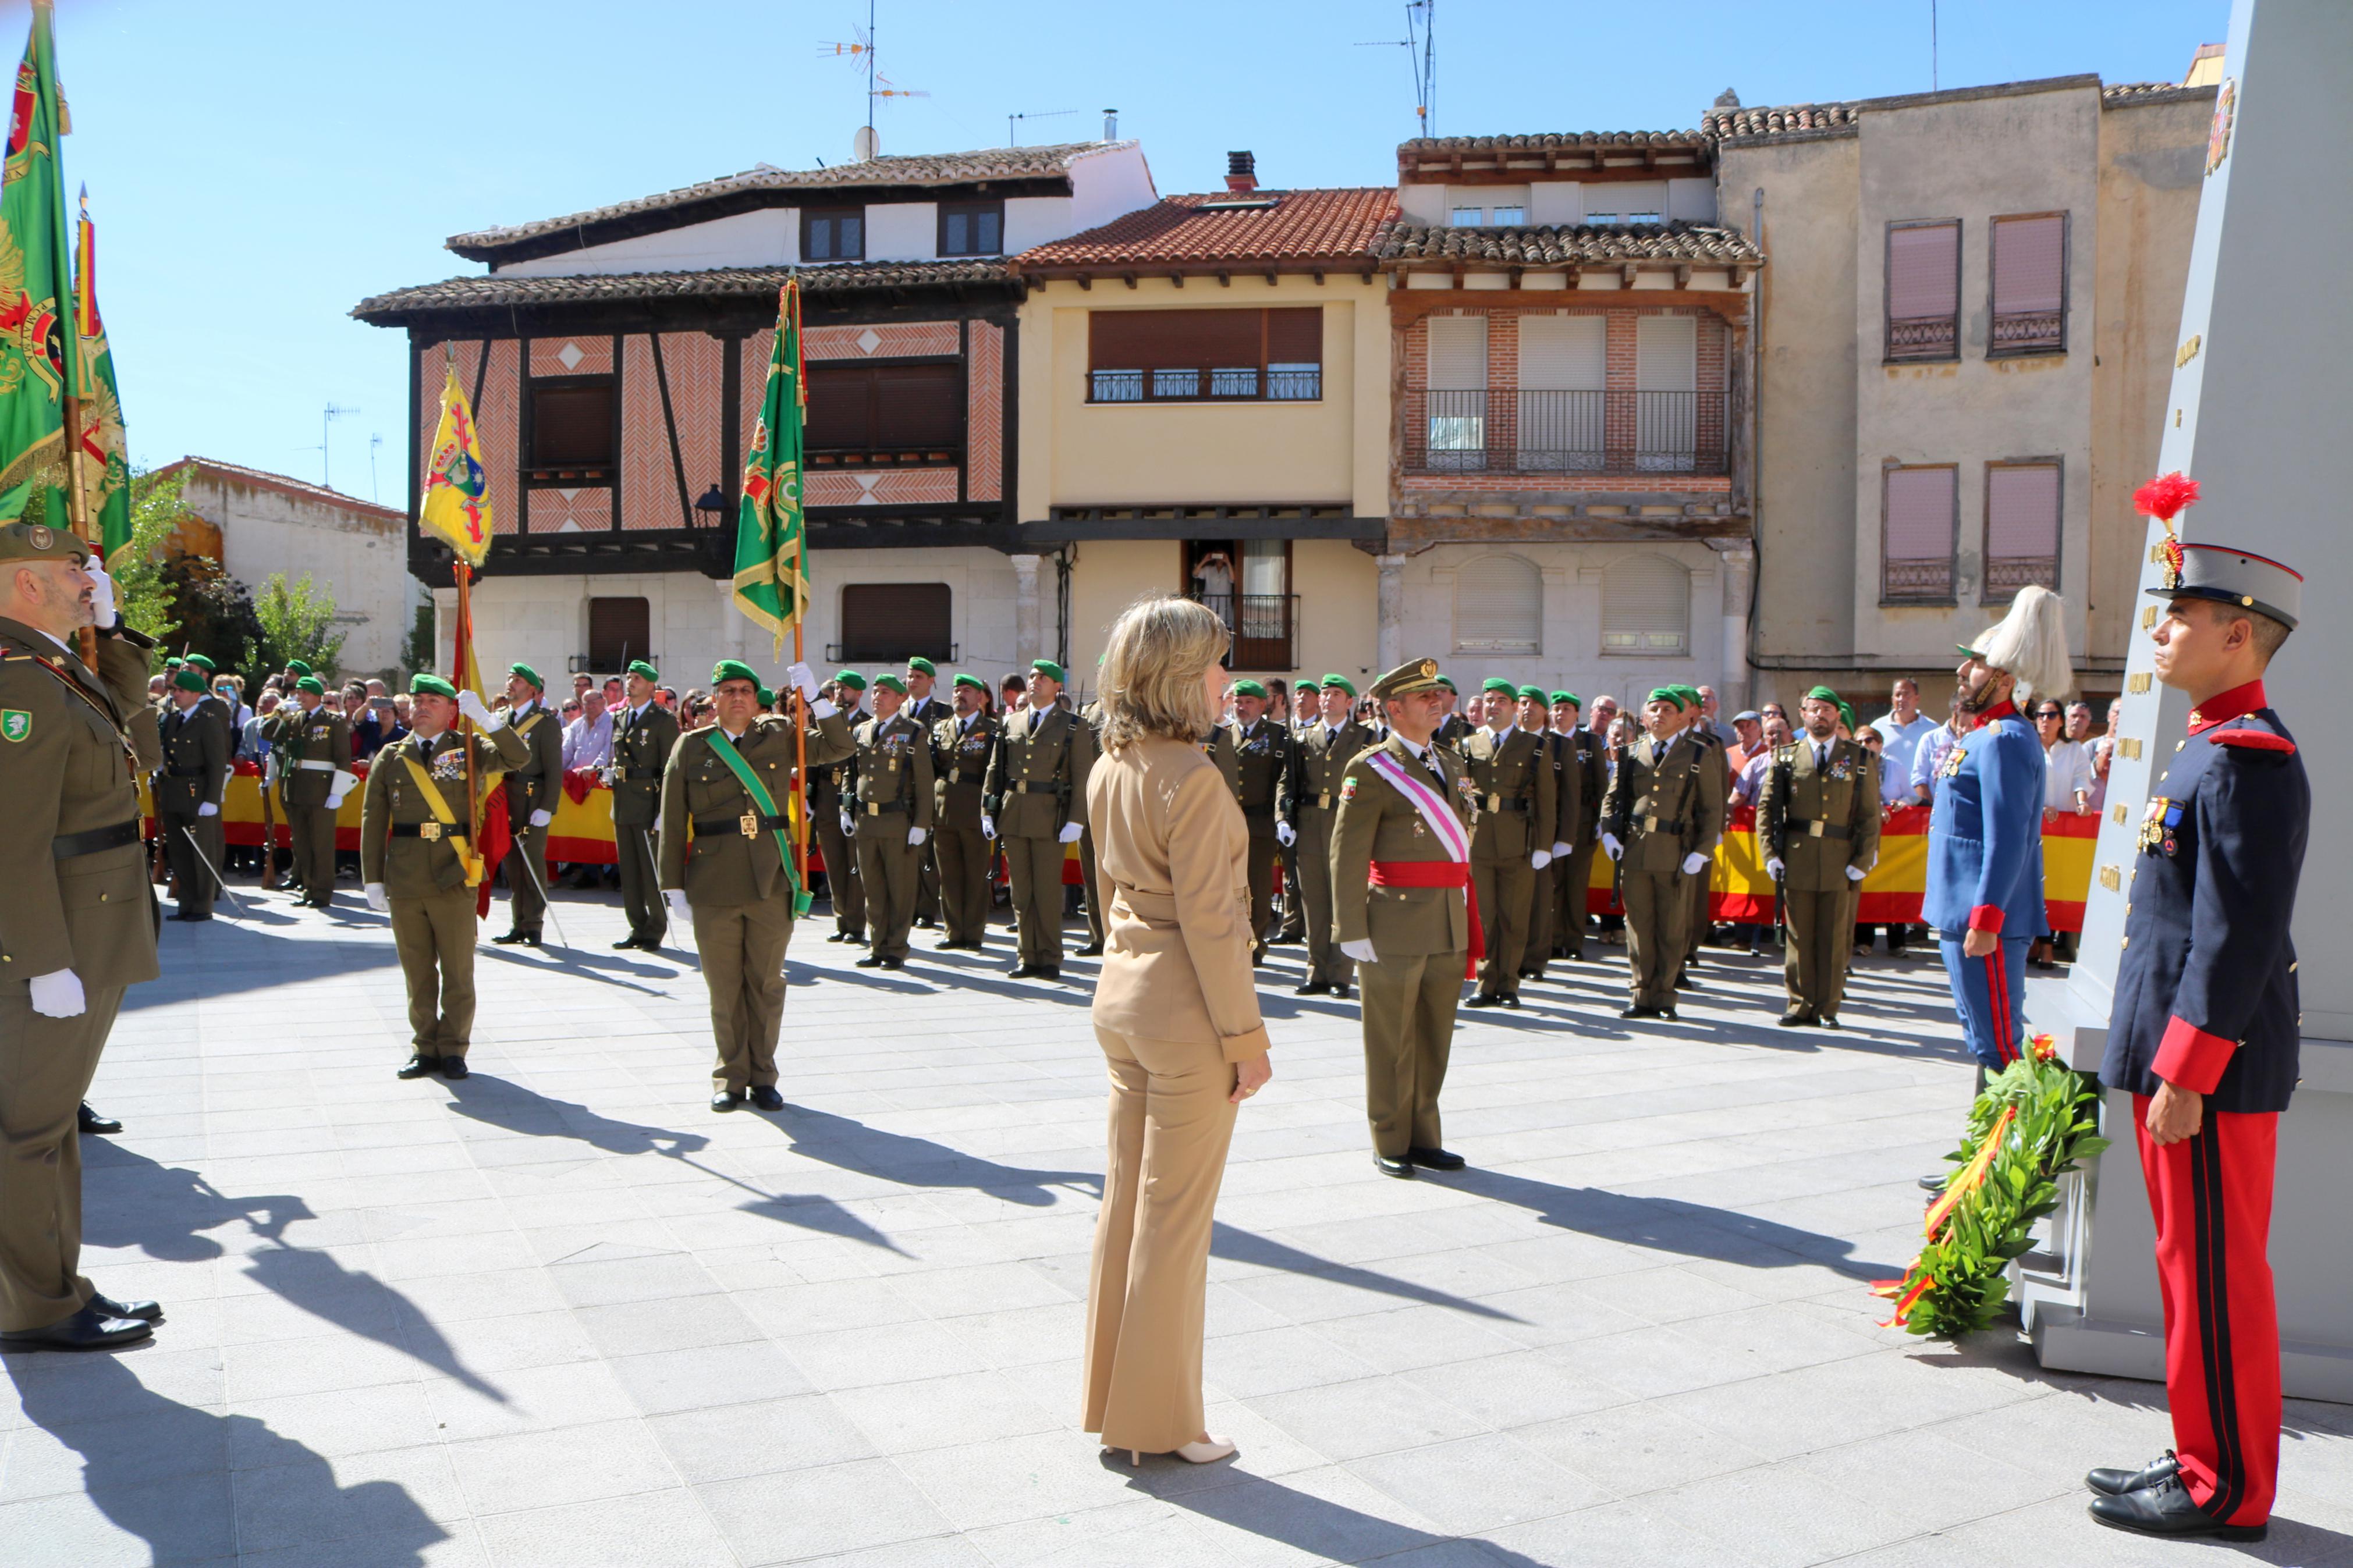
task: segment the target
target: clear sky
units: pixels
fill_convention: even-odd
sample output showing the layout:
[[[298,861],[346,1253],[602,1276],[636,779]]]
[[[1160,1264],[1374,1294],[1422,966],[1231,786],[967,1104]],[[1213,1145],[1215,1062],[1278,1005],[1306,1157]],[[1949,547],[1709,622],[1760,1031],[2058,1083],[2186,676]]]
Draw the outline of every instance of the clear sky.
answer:
[[[405,504],[406,337],[347,317],[362,297],[480,269],[440,248],[448,234],[578,210],[766,163],[791,168],[845,160],[864,113],[863,76],[823,49],[865,23],[866,0],[58,0],[59,62],[76,127],[63,152],[69,185],[88,183],[100,236],[100,295],[117,358],[134,460],[150,466],[195,453],[318,480],[324,406],[356,409],[327,427],[335,488]],[[1106,105],[1144,148],[1164,194],[1217,187],[1228,149],[1253,149],[1265,184],[1392,184],[1395,142],[1415,132],[1406,50],[1356,44],[1405,37],[1405,7],[1395,0],[879,0],[879,60],[886,77],[930,97],[887,101],[877,117],[886,153],[1003,145],[1008,112],[1081,111],[1022,127],[1023,142],[1095,137]],[[1689,127],[1727,85],[1752,106],[1923,91],[1931,85],[1929,0],[1754,0],[1668,7],[1570,0],[1438,0],[1439,134]],[[1940,0],[1937,75],[1945,88],[2086,72],[2118,80],[2179,79],[2197,44],[2225,37],[2229,0]],[[28,4],[0,0],[6,49],[20,50]]]

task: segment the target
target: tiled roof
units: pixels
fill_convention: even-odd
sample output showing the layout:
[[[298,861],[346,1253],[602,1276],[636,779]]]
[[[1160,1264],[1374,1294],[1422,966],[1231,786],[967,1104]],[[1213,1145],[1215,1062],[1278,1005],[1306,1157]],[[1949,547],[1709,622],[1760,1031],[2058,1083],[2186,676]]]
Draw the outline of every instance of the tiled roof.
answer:
[[[1269,263],[1369,259],[1369,247],[1397,211],[1395,191],[1388,186],[1173,195],[1097,228],[1024,252],[1009,264],[1017,273],[1085,267],[1113,268],[1177,265]]]
[[[523,307],[689,298],[747,298],[774,295],[797,270],[779,267],[623,274],[551,276],[473,275],[396,290],[363,300],[350,314],[360,320],[387,326],[436,310],[485,307]],[[928,286],[1005,284],[1009,279],[1006,263],[993,260],[849,263],[797,269],[804,291],[818,294]]]
[[[1460,153],[1535,153],[1604,147],[1672,147],[1689,148],[1704,147],[1707,138],[1702,131],[1681,130],[1673,131],[1618,131],[1412,139],[1398,144],[1400,157]]]
[[[2161,97],[2189,98],[2211,96],[2217,89],[2211,86],[2190,86],[2167,81],[2105,84],[2102,89],[2104,107],[2110,107],[2158,100]]]
[[[1577,226],[1552,227],[1453,227],[1439,226],[1398,226],[1386,232],[1375,253],[1382,259],[1394,261],[1442,260],[1540,267],[1657,262],[1726,267],[1762,264],[1762,255],[1738,232],[1724,227],[1673,222],[1657,225]]]
[[[406,517],[401,509],[383,505],[290,477],[214,459],[188,456],[164,468],[158,477],[186,471],[192,476],[211,476],[380,519],[398,521]]]
[[[1830,132],[1851,132],[1856,127],[1861,105],[1853,102],[1825,103],[1712,110],[1702,118],[1702,134],[1719,140],[1783,136]]]
[[[1071,163],[1081,156],[1135,143],[1081,142],[946,153],[888,156],[812,170],[784,170],[763,164],[748,171],[583,212],[453,236],[445,242],[448,248],[471,259],[492,260],[500,252],[532,240],[609,221],[775,191],[848,191],[864,188],[950,186],[986,181],[1024,180],[1066,175]]]

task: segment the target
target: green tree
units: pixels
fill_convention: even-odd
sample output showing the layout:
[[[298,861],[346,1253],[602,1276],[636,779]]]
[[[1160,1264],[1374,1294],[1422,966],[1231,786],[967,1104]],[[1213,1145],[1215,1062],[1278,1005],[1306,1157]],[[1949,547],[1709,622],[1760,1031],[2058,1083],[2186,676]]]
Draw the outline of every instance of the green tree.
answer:
[[[436,612],[434,603],[429,599],[417,606],[404,648],[403,662],[405,672],[411,675],[435,670],[435,632]]]
[[[241,671],[268,636],[248,589],[210,558],[191,554],[169,554],[160,565],[160,577],[169,599],[169,614],[174,628],[166,651],[181,654],[204,653],[223,672]]]
[[[337,605],[331,590],[315,586],[308,572],[290,585],[283,572],[271,574],[254,605],[264,634],[259,641],[257,667],[260,672],[283,669],[290,659],[303,659],[322,680],[332,680],[337,673],[340,652],[348,633],[332,629]]]

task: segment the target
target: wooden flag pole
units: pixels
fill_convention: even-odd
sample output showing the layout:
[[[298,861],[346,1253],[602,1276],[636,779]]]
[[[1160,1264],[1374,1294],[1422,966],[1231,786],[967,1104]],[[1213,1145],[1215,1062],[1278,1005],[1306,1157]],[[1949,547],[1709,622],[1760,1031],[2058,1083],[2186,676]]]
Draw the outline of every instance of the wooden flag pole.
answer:
[[[457,626],[453,653],[457,688],[462,692],[465,689],[471,635],[469,584],[471,571],[462,556],[453,562],[457,598]],[[470,849],[479,864],[482,851],[481,816],[482,803],[477,795],[473,725],[460,705],[459,719],[463,743]],[[480,879],[486,881],[491,870],[484,866]]]
[[[80,398],[69,389],[63,399],[68,508],[71,530],[90,550],[90,559],[104,569],[103,542],[92,537],[80,478]],[[82,662],[95,672],[97,663],[95,627],[82,626],[78,639]],[[78,357],[80,351],[76,315],[76,340],[71,352]]]
[[[797,770],[802,807],[795,838],[797,870],[801,897],[808,900],[807,847],[810,830],[807,768],[807,700],[797,691],[797,706],[796,728]],[[807,582],[806,544],[807,524],[804,513],[797,534],[793,618],[794,663],[804,663],[803,615]],[[795,359],[794,382],[797,407],[806,413],[806,396],[802,373],[798,293],[796,280],[788,280],[782,292],[780,317],[788,310],[791,315]],[[797,468],[793,479],[797,511],[802,478]],[[833,879],[843,874],[842,868],[828,867],[830,886]]]

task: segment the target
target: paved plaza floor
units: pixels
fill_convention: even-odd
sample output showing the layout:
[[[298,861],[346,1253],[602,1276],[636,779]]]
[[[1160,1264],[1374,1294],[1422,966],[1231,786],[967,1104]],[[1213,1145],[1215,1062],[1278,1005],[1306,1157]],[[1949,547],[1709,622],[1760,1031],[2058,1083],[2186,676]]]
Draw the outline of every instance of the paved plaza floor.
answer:
[[[1679,1023],[1621,1023],[1622,951],[1532,987],[1520,1014],[1464,1013],[1445,1100],[1447,1141],[1472,1163],[1461,1175],[1398,1183],[1369,1165],[1355,1005],[1292,996],[1301,949],[1281,947],[1264,977],[1276,1078],[1241,1114],[1213,1250],[1206,1368],[1211,1427],[1240,1441],[1237,1462],[1106,1458],[1076,1426],[1085,1270],[1103,1162],[1104,1074],[1087,1021],[1088,961],[1064,987],[1007,980],[1001,930],[985,958],[918,950],[904,973],[861,971],[810,921],[792,947],[781,1114],[710,1113],[704,994],[690,953],[616,953],[613,895],[568,895],[557,910],[574,948],[482,949],[472,1079],[404,1082],[405,998],[385,924],[347,893],[330,917],[270,900],[248,918],[165,928],[163,979],[132,993],[92,1096],[127,1131],[86,1142],[89,1273],[112,1296],[162,1298],[170,1316],[153,1345],[118,1356],[8,1355],[0,1415],[0,1563],[16,1568],[159,1563],[652,1568],[814,1562],[930,1568],[1377,1563],[1405,1566],[2353,1562],[2353,1407],[2291,1403],[2277,1521],[2261,1547],[2158,1546],[2090,1524],[2079,1477],[2092,1464],[2137,1464],[2169,1444],[2161,1387],[2043,1373],[2008,1331],[1958,1349],[1882,1329],[1865,1282],[1898,1273],[1917,1247],[1920,1174],[1953,1142],[1969,1085],[1933,958],[1864,961],[1840,1033],[1778,1030],[1778,969],[1712,949]]]

